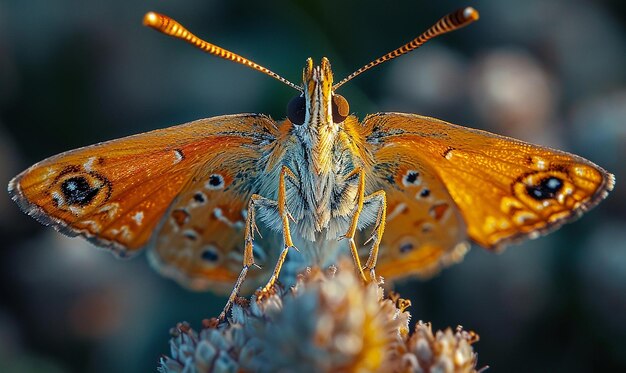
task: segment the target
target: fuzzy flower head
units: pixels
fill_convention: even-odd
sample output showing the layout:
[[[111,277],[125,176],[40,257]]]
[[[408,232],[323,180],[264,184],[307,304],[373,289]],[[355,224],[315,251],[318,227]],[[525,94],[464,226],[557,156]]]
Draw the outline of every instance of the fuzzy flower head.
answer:
[[[352,261],[341,261],[337,269],[326,271],[315,269],[307,271],[299,277],[297,283],[288,295],[282,298],[282,310],[275,307],[268,313],[272,321],[256,336],[267,345],[253,360],[253,365],[263,371],[291,371],[308,372],[333,371],[356,372],[374,372],[384,370],[384,366],[389,364],[408,329],[410,314],[397,306],[397,301],[383,298],[383,289],[376,283],[363,284],[355,273]]]
[[[197,333],[184,323],[177,326],[170,342],[171,354],[162,358],[159,365],[160,372],[410,372],[430,372],[429,368],[475,366],[476,358],[468,338],[458,336],[475,335],[457,330],[456,335],[449,330],[433,335],[429,325],[419,323],[414,334],[408,335],[410,314],[405,310],[411,303],[396,296],[386,297],[380,284],[373,282],[365,284],[358,276],[351,261],[347,260],[328,270],[310,269],[299,275],[296,284],[288,290],[277,285],[269,292],[258,292],[248,300],[241,298],[236,302],[227,323],[218,323],[216,319],[204,322],[202,330]]]

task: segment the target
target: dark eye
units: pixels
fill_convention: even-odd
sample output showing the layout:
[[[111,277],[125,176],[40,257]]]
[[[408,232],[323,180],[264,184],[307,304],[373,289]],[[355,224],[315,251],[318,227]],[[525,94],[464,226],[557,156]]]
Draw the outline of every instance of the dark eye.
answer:
[[[287,107],[287,116],[290,121],[294,124],[299,125],[303,124],[305,120],[306,110],[306,102],[304,97],[300,96],[297,96],[291,99]]]
[[[349,114],[349,105],[347,101],[343,96],[334,94],[332,100],[333,123],[340,123],[344,121]]]

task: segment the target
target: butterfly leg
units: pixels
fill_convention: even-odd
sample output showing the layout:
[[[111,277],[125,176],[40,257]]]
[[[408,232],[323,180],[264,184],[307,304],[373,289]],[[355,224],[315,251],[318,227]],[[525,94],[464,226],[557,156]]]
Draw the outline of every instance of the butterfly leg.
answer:
[[[356,244],[354,239],[358,225],[358,219],[363,209],[365,197],[364,193],[365,185],[365,176],[361,168],[355,168],[351,173],[346,176],[346,179],[348,179],[356,174],[359,174],[359,180],[357,192],[357,204],[355,212],[352,217],[352,220],[348,231],[338,239],[347,239],[349,242],[352,255],[356,266],[363,281],[368,281],[364,273],[359,256]]]
[[[255,265],[253,250],[254,246],[253,244],[255,231],[259,234],[255,216],[257,208],[263,208],[273,210],[275,210],[277,205],[276,201],[271,200],[254,193],[251,197],[248,204],[245,234],[245,246],[243,258],[243,268],[235,284],[227,302],[223,310],[220,314],[218,318],[220,321],[224,321],[227,313],[232,306],[237,296],[249,269],[251,266]]]
[[[293,181],[297,180],[296,176],[293,173],[288,167],[283,166],[280,173],[277,206],[280,217],[282,221],[284,246],[282,250],[273,272],[268,282],[260,291],[259,296],[265,295],[269,293],[277,280],[289,250],[291,248],[296,249],[292,241],[290,229],[289,220],[295,221],[289,212],[288,212],[286,204],[286,197],[285,176],[289,176]]]
[[[364,197],[364,205],[366,205],[374,207],[374,203],[378,205],[378,211],[373,235],[363,244],[366,245],[371,241],[373,242],[369,254],[364,270],[370,270],[370,279],[376,280],[375,269],[378,256],[379,246],[382,239],[386,221],[386,213],[387,207],[385,190],[380,190]]]

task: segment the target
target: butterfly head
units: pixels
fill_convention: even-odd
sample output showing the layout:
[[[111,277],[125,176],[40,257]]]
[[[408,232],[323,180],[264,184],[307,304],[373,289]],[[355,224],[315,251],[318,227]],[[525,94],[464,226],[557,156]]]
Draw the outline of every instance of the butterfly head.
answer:
[[[294,124],[310,130],[318,131],[323,128],[326,130],[337,130],[339,126],[349,114],[349,106],[347,100],[343,97],[334,93],[333,86],[333,76],[330,63],[326,57],[323,57],[319,66],[315,66],[311,58],[307,59],[303,72],[303,90],[301,94],[293,98],[290,102],[287,109],[287,114],[290,121]]]
[[[332,164],[330,155],[343,123],[349,115],[349,106],[345,98],[334,93],[333,84],[333,76],[329,60],[324,57],[319,65],[315,66],[311,58],[307,59],[303,72],[302,93],[291,100],[287,108],[287,117],[293,125],[293,131],[304,147],[311,155],[313,169],[319,174],[330,172]]]

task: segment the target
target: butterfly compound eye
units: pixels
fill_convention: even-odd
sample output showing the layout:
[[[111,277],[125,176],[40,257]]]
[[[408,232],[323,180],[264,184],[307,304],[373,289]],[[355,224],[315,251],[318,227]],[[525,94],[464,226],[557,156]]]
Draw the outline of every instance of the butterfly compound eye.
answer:
[[[332,105],[333,123],[340,123],[344,121],[349,114],[349,105],[347,101],[343,96],[334,94],[332,100]]]
[[[304,123],[306,114],[306,102],[304,97],[300,96],[295,96],[297,97],[292,98],[288,104],[287,109],[287,116],[290,121],[294,124],[298,125],[302,125]]]

